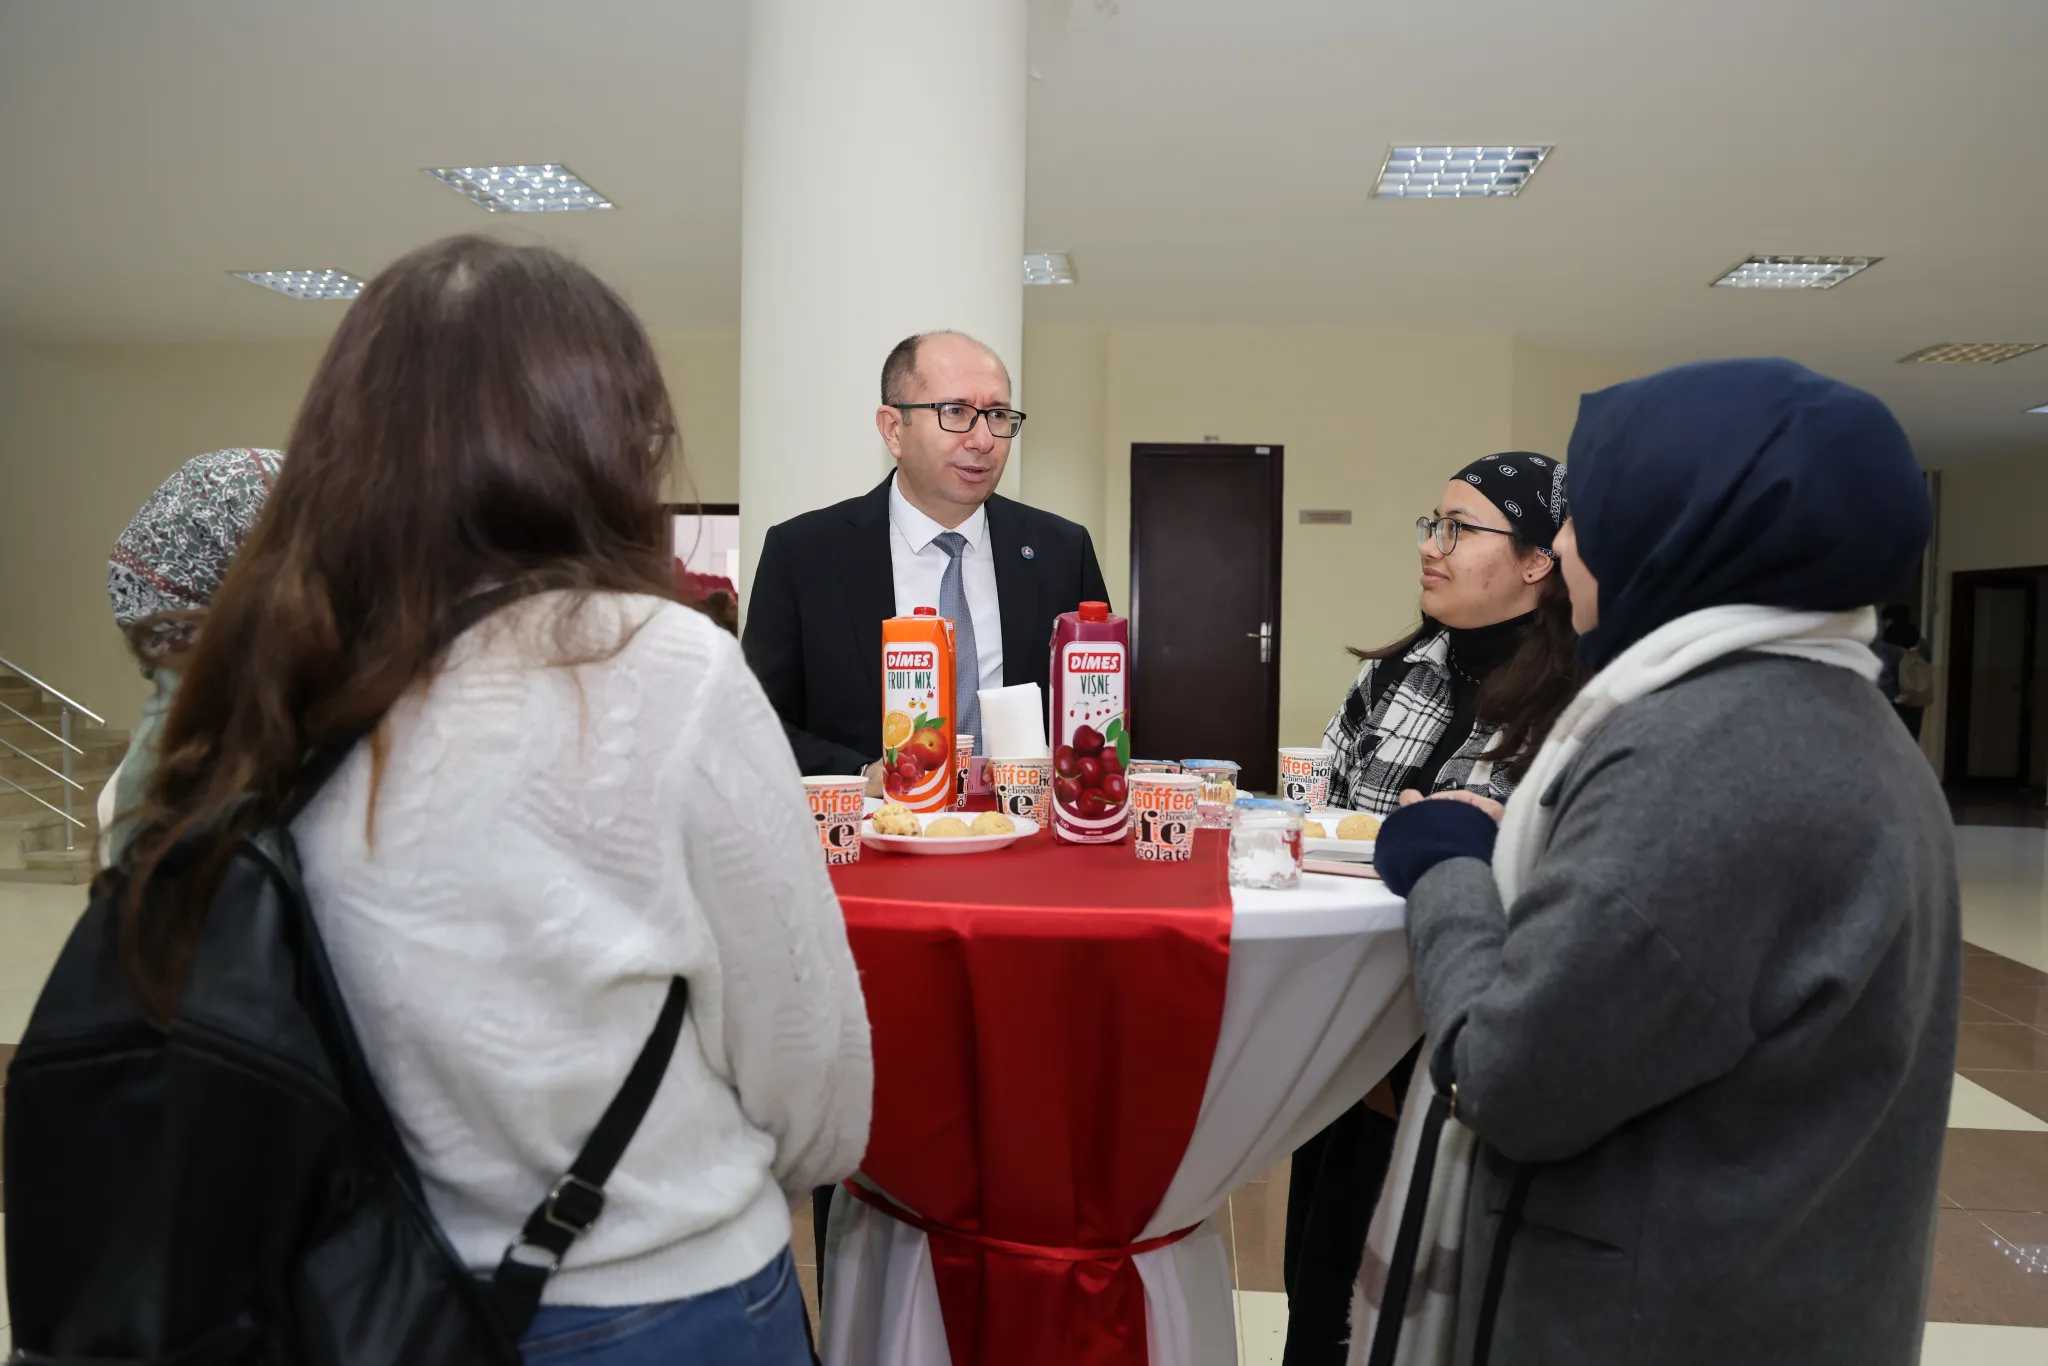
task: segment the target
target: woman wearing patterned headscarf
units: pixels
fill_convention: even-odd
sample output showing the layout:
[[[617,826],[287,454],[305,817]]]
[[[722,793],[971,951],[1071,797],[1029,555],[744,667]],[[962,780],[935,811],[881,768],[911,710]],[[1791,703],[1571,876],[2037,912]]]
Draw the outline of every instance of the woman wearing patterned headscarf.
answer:
[[[118,820],[137,806],[154,763],[156,738],[175,691],[178,668],[197,635],[198,624],[243,540],[256,522],[282,463],[281,451],[233,447],[188,459],[145,503],[116,542],[108,564],[108,589],[117,623],[155,687],[144,706],[127,754],[99,798],[101,864],[126,843],[127,830],[115,831]]]
[[[1334,755],[1329,805],[1383,815],[1397,807],[1403,792],[1461,792],[1505,804],[1534,752],[1580,682],[1569,603],[1551,544],[1566,515],[1566,467],[1537,453],[1507,452],[1474,460],[1448,482],[1435,510],[1417,521],[1421,623],[1398,640],[1375,651],[1353,651],[1365,664],[1324,738]],[[1405,1058],[1372,1104],[1362,1101],[1296,1152],[1290,1178],[1284,1277],[1291,1300],[1285,1366],[1342,1362],[1352,1280],[1364,1251],[1366,1226],[1393,1149],[1396,1104],[1414,1064]]]

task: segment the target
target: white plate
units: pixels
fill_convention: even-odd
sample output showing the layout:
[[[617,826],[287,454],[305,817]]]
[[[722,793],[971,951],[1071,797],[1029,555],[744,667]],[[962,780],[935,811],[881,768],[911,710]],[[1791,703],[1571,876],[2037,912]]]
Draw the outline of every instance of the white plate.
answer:
[[[1340,839],[1333,834],[1325,838],[1303,837],[1304,855],[1322,858],[1331,858],[1351,862],[1372,862],[1376,842]],[[1326,830],[1334,831],[1338,823],[1347,816],[1360,813],[1342,809],[1328,808],[1309,812],[1305,819],[1321,822]]]
[[[1005,847],[1036,834],[1040,828],[1038,823],[1027,818],[1012,818],[1016,827],[1014,834],[930,839],[922,837],[876,834],[871,819],[863,819],[861,830],[862,843],[888,852],[923,855],[954,855],[987,852]],[[919,814],[920,825],[928,827],[934,820],[950,815],[962,819],[970,826],[978,813],[940,812]]]

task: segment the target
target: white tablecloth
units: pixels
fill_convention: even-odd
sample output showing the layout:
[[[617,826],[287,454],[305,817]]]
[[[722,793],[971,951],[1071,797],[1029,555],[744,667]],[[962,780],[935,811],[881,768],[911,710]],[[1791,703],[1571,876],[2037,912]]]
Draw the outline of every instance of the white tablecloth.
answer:
[[[1224,1015],[1197,1125],[1177,1173],[1139,1242],[1203,1221],[1195,1234],[1134,1259],[1147,1291],[1148,1341],[1152,1366],[1233,1366],[1237,1358],[1228,1251],[1215,1215],[1235,1188],[1255,1178],[1365,1095],[1420,1037],[1422,1026],[1409,978],[1402,903],[1376,881],[1310,874],[1298,889],[1276,892],[1236,891]],[[829,1222],[821,1348],[827,1366],[951,1366],[926,1236],[841,1192],[836,1193]]]

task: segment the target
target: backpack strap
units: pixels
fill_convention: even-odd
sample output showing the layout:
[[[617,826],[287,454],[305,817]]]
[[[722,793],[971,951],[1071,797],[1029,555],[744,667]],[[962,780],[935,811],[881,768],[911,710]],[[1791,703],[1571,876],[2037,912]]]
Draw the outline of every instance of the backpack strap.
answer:
[[[603,1187],[643,1119],[667,1071],[687,1008],[688,984],[679,976],[673,978],[660,1015],[627,1077],[568,1170],[527,1218],[518,1239],[508,1247],[490,1282],[501,1323],[515,1341],[526,1333],[538,1308],[543,1289],[576,1239],[598,1220],[606,1202]],[[518,1255],[527,1248],[537,1249],[545,1261]]]

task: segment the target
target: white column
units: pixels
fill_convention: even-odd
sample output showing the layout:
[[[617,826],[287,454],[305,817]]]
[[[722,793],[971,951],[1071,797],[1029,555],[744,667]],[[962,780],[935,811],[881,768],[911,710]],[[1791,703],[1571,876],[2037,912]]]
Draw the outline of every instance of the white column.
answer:
[[[1021,406],[1023,229],[1026,132],[1026,0],[752,0],[743,147],[740,445],[743,595],[769,525],[864,491],[884,475],[889,461],[873,425],[880,369],[891,345],[911,333],[940,329],[965,331],[996,349],[1011,370]]]

